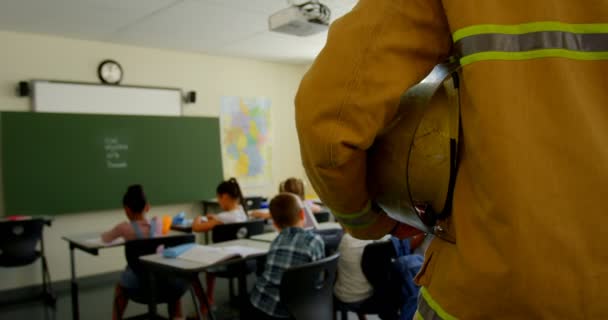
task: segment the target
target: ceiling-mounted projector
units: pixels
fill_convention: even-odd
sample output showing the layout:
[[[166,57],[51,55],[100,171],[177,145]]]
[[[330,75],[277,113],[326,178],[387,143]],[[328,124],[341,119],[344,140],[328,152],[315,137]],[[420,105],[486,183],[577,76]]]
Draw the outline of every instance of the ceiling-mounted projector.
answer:
[[[300,36],[308,36],[328,30],[331,15],[331,11],[326,5],[322,4],[317,0],[313,0],[299,4],[294,4],[293,1],[288,1],[291,6],[274,14],[269,17],[269,27],[271,31]]]

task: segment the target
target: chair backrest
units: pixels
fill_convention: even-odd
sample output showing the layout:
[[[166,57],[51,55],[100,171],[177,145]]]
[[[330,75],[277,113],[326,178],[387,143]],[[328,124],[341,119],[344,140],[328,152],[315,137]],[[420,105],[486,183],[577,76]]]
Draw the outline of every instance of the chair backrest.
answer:
[[[325,256],[329,256],[335,253],[338,249],[340,243],[344,234],[344,229],[324,229],[322,230],[313,230],[316,234],[320,235],[324,242],[325,246]]]
[[[10,221],[6,221],[0,222],[0,266],[6,267],[21,266],[30,264],[37,260],[40,255],[37,249],[38,244],[42,239],[43,229],[45,222],[43,219],[28,219],[30,220]]]
[[[262,208],[262,204],[267,201],[267,199],[263,197],[258,196],[254,196],[252,197],[246,197],[244,198],[247,211],[248,210],[253,210],[260,209]]]
[[[334,315],[333,304],[333,287],[336,276],[337,265],[339,254],[336,254],[314,262],[290,268],[284,272],[280,286],[280,300],[294,318],[305,320],[309,319],[322,320],[332,320]]]
[[[212,230],[212,242],[216,243],[239,239],[248,238],[252,236],[257,235],[264,233],[265,221],[261,219],[257,219],[239,223],[233,223],[223,224],[215,226]]]
[[[196,237],[192,234],[180,234],[154,238],[138,239],[125,242],[125,257],[130,268],[137,274],[141,274],[144,270],[139,257],[156,253],[158,249],[161,245],[165,247],[172,247],[188,243],[193,243]]]
[[[380,242],[368,244],[364,249],[361,262],[361,267],[364,275],[374,289],[374,294],[381,297],[375,301],[381,302],[384,306],[378,306],[384,309],[392,308],[396,312],[399,307],[402,303],[401,290],[401,285],[402,281],[395,278],[399,276],[395,271],[393,265],[396,255],[395,249],[391,241],[384,242]]]

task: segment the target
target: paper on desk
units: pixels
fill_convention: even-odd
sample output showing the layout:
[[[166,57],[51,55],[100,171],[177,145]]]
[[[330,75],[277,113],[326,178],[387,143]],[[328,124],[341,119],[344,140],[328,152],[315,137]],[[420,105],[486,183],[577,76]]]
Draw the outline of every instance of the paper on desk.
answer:
[[[182,254],[178,257],[180,259],[197,262],[206,266],[215,264],[219,262],[239,257],[246,257],[257,254],[261,254],[265,252],[264,250],[242,246],[230,246],[218,248],[218,247],[205,246],[197,245]]]
[[[102,237],[96,237],[98,238],[93,238],[85,240],[84,242],[91,245],[102,246],[110,246],[119,244],[124,243],[124,239],[122,238],[118,238],[111,242],[105,242],[100,238]]]
[[[250,247],[242,246],[228,246],[223,248],[226,252],[230,252],[242,257],[247,257],[252,255],[261,254],[265,253],[267,251],[264,250]]]
[[[238,254],[231,252],[226,251],[221,248],[217,248],[208,246],[197,245],[182,254],[177,258],[181,259],[200,263],[206,266],[215,264],[221,261],[227,260],[238,256]]]

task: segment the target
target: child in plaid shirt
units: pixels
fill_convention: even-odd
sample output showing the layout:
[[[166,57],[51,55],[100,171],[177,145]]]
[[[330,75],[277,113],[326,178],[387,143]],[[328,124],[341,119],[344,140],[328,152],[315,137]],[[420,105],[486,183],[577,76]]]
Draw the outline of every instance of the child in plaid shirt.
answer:
[[[275,226],[280,232],[271,245],[263,274],[258,278],[250,298],[252,306],[248,319],[281,319],[288,318],[289,314],[284,306],[280,303],[279,291],[281,279],[284,271],[291,267],[315,261],[323,258],[325,254],[324,249],[324,243],[321,237],[302,228],[304,223],[304,214],[302,202],[296,195],[288,193],[281,193],[272,199],[269,210]]]

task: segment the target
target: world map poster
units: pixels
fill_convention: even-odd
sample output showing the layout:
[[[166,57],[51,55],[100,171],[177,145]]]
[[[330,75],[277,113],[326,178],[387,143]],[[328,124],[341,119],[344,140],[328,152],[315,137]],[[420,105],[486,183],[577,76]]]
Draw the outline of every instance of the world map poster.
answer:
[[[223,97],[221,101],[220,116],[220,125],[222,144],[222,153],[224,178],[236,177],[242,186],[251,187],[268,185],[272,182],[271,135],[270,107],[271,101],[267,98],[257,98]]]

